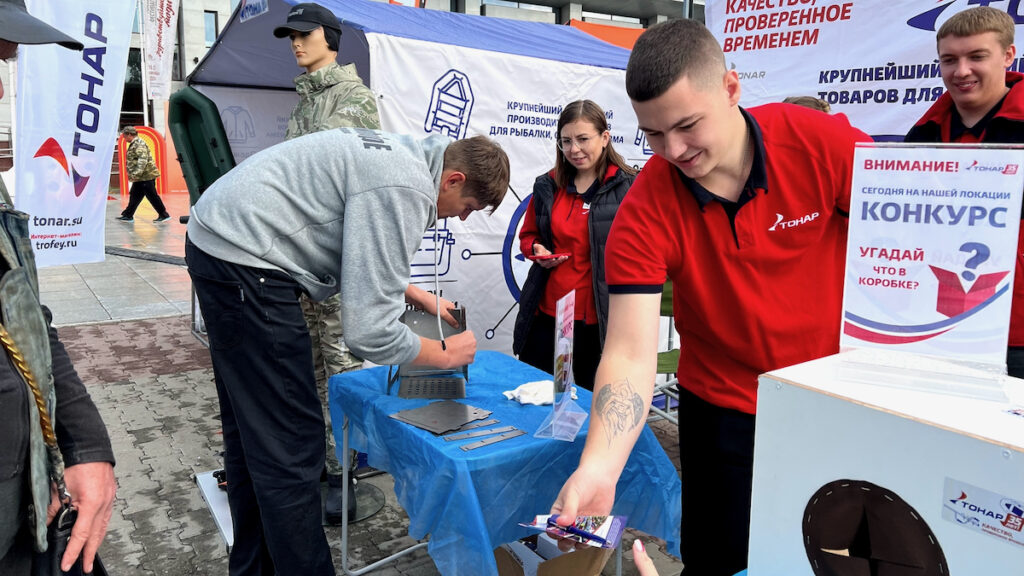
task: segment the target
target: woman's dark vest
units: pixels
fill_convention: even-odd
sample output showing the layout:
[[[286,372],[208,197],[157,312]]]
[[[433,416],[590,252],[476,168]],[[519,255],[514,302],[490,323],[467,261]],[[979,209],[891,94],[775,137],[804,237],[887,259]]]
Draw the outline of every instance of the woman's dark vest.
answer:
[[[600,337],[603,346],[608,316],[608,288],[605,279],[605,248],[612,223],[619,206],[635,177],[620,170],[616,174],[605,180],[591,202],[588,220],[591,254],[592,282],[594,289],[594,300],[597,311]],[[517,355],[521,352],[543,295],[550,271],[535,263],[530,269],[521,291],[518,316],[515,323],[513,339],[513,352]],[[551,232],[551,216],[554,199],[558,187],[550,173],[539,176],[535,181],[533,193],[533,205],[541,245],[554,249]]]

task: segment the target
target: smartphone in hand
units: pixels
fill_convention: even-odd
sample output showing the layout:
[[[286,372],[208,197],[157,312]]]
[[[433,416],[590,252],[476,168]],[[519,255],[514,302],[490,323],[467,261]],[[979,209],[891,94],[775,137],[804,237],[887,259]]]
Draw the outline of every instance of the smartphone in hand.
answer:
[[[554,254],[541,255],[533,254],[525,257],[533,261],[538,261],[549,260],[559,258],[564,256],[567,257],[571,256],[571,253],[552,253]]]

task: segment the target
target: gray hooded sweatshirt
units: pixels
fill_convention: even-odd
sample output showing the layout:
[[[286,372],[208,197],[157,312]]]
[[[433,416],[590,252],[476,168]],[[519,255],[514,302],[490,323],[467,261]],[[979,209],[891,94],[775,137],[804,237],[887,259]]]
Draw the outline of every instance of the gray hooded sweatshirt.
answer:
[[[347,345],[358,355],[378,364],[398,364],[410,361],[420,353],[419,339],[398,320],[405,309],[404,292],[410,281],[410,265],[427,229],[435,223],[444,152],[452,139],[434,134],[422,139],[359,128],[340,128],[298,137],[254,154],[215,182],[193,206],[187,230],[190,241],[205,253],[227,262],[257,268],[281,270],[289,275],[316,301],[340,291]]]

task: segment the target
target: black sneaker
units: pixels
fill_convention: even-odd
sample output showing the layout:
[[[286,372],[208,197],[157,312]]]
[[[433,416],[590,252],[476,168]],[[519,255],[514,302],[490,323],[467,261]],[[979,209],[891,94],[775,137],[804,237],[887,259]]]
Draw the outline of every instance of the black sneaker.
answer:
[[[118,220],[128,222],[133,222],[135,218],[128,216],[122,215],[115,218]]]
[[[171,215],[163,215],[165,216],[161,216],[154,220],[152,221],[155,223],[163,222],[171,219]]]

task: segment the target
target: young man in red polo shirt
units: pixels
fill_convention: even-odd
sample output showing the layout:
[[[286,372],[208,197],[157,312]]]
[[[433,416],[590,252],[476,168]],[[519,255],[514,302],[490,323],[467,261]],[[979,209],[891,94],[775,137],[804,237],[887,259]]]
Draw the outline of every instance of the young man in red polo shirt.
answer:
[[[937,32],[937,48],[942,79],[947,90],[905,136],[907,142],[1024,143],[1024,74],[1006,70],[1016,57],[1014,42],[1015,22],[1006,12],[990,7],[976,7],[957,13],[944,23]],[[1011,376],[1024,377],[1024,251],[1024,226],[1021,226],[1019,239],[1007,357],[1008,372]]]
[[[843,280],[854,142],[870,140],[841,115],[831,116],[795,105],[773,104],[745,110],[737,106],[742,92],[736,71],[727,71],[722,50],[707,28],[692,20],[673,20],[650,28],[636,43],[627,66],[626,85],[640,125],[656,155],[645,166],[620,207],[609,238],[606,263],[610,297],[610,318],[604,354],[597,373],[589,434],[578,469],[566,483],[552,509],[569,519],[579,514],[608,514],[612,509],[618,477],[645,422],[654,384],[660,296],[665,279],[672,279],[676,328],[681,336],[679,433],[682,474],[682,557],[686,576],[732,575],[746,567],[757,377],[763,372],[838,352]]]

